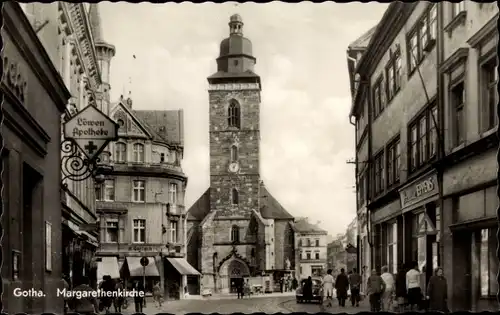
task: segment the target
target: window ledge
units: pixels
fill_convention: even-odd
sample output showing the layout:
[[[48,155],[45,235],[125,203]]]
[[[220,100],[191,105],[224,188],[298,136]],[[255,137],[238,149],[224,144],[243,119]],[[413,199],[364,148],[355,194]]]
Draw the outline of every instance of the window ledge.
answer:
[[[495,126],[490,129],[486,131],[484,131],[480,134],[480,138],[485,138],[489,136],[494,133],[496,133],[498,129],[498,125]]]
[[[130,202],[135,203],[145,203],[145,201],[137,201],[133,200]]]
[[[465,142],[461,143],[460,145],[456,146],[451,149],[450,154],[452,154],[464,148],[466,144],[465,143]]]
[[[465,25],[467,14],[467,12],[466,11],[462,11],[449,22],[448,25],[445,26],[443,30],[447,33],[449,34],[447,35],[451,38],[453,32],[457,27],[461,25]]]

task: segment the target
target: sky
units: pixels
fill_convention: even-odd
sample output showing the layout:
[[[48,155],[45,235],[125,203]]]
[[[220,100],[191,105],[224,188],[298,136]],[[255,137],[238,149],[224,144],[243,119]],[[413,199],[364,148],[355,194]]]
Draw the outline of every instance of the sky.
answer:
[[[247,3],[202,4],[182,3],[153,4],[149,3],[139,4],[100,2],[104,39],[116,47],[116,55],[112,61],[110,78],[112,100],[116,100],[123,94],[131,93],[134,109],[169,110],[183,108],[185,141],[183,169],[188,177],[185,205],[189,208],[209,186],[208,89],[207,77],[215,72],[220,42],[229,35],[229,17],[235,13],[241,14],[244,23],[243,34],[252,41],[254,55],[257,59],[255,71],[262,79],[261,128],[261,178],[274,197],[295,217],[309,217],[310,222],[317,223],[332,235],[345,232],[348,225],[356,216],[354,165],[345,162],[354,158],[354,129],[348,118],[351,102],[346,54],[347,46],[380,21],[387,5],[375,2],[364,4],[357,2],[348,4],[303,2],[296,4],[274,2],[265,4]]]

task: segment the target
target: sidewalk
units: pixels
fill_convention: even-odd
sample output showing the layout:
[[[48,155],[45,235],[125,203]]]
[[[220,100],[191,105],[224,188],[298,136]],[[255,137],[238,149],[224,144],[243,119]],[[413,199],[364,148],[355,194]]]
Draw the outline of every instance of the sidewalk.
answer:
[[[225,294],[214,294],[211,296],[191,295],[188,296],[184,299],[189,300],[216,300],[235,299],[237,298],[237,294],[233,293],[229,293]],[[274,293],[258,294],[252,294],[250,297],[251,299],[256,298],[262,298],[283,297],[293,297],[295,296],[295,292],[286,292],[282,293],[278,292],[272,292]],[[243,298],[247,299],[248,297],[246,296]]]

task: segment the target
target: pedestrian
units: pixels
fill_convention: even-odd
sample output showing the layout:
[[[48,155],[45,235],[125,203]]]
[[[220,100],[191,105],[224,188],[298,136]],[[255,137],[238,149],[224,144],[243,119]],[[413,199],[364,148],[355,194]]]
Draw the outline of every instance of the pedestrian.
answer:
[[[118,293],[114,300],[114,305],[115,313],[121,313],[122,306],[124,302],[125,298],[125,297],[119,295],[124,292],[124,285],[122,280],[120,278],[116,283],[115,287],[115,291]]]
[[[101,302],[100,311],[101,309],[105,310],[105,313],[108,314],[110,313],[110,309],[113,303],[114,297],[113,299],[112,293],[115,289],[115,284],[111,277],[112,276],[106,275],[104,277],[103,275],[103,280],[100,285],[99,289],[106,294],[104,296],[100,298],[100,304]]]
[[[65,274],[62,279],[63,281],[63,289],[67,292],[71,291],[70,290],[69,282],[67,280],[68,278]],[[70,309],[69,303],[69,299],[65,297],[64,298],[64,314],[68,313]]]
[[[379,312],[381,309],[381,295],[385,290],[385,284],[381,277],[377,273],[376,269],[373,269],[367,281],[367,295],[369,295],[369,299],[371,312]]]
[[[406,280],[406,273],[404,265],[400,265],[396,276],[395,287],[395,294],[397,301],[398,306],[397,307],[397,311],[400,312],[404,312],[405,308],[405,300],[407,295]]]
[[[313,296],[313,286],[312,277],[310,276],[304,281],[303,288],[303,294],[305,301],[309,302],[312,300]]]
[[[244,282],[244,286],[243,291],[245,296],[246,293],[247,297],[251,298],[250,297],[251,293],[251,289],[249,281],[249,279],[245,279],[247,280]]]
[[[429,301],[429,311],[449,312],[447,304],[447,281],[443,274],[443,270],[440,266],[436,270],[435,274],[431,277],[427,286],[427,298]]]
[[[237,295],[238,300],[243,298],[243,285],[242,281],[238,281],[236,285]]]
[[[420,273],[418,269],[418,263],[414,262],[411,269],[406,273],[406,286],[407,290],[408,304],[410,307],[410,311],[417,310],[421,304],[422,298],[422,294],[420,280]]]
[[[360,288],[362,280],[361,275],[358,274],[356,268],[353,268],[352,273],[349,277],[349,281],[351,296],[351,303],[353,307],[359,307],[360,297]]]
[[[282,277],[281,277],[279,282],[280,286],[280,292],[283,293],[284,282],[284,278]]]
[[[136,280],[134,283],[133,288],[135,292],[134,299],[135,309],[136,313],[141,313],[143,312],[144,302],[145,289],[143,283],[139,281]]]
[[[385,284],[385,289],[383,293],[382,294],[382,310],[388,312],[392,311],[393,309],[394,291],[395,281],[394,277],[389,271],[387,266],[383,266],[382,269],[382,273],[381,277]]]
[[[292,281],[292,289],[295,290],[298,288],[298,280],[294,277]]]
[[[79,292],[81,293],[74,294],[71,302],[73,306],[73,311],[81,315],[94,315],[95,313],[99,313],[99,307],[98,302],[94,294],[94,290],[89,286],[90,280],[84,276],[80,278],[80,284],[73,289],[74,292]]]
[[[347,293],[349,286],[349,281],[344,269],[345,268],[342,268],[340,273],[337,277],[335,283],[336,293],[340,308],[341,307],[345,307],[345,302],[347,298]]]
[[[325,297],[327,301],[327,306],[330,307],[332,306],[333,293],[334,283],[335,281],[332,275],[332,269],[328,269],[327,272],[322,281],[323,289]]]
[[[155,304],[157,308],[161,308],[162,307],[162,303],[163,293],[159,281],[157,281],[153,287],[153,298],[155,302]]]

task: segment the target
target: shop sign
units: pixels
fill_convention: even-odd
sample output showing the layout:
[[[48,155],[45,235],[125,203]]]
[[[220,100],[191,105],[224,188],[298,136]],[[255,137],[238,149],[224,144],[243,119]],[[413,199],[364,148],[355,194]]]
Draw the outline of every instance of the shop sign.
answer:
[[[410,206],[415,204],[433,195],[438,193],[437,175],[434,174],[421,180],[415,184],[405,189],[400,192],[401,205],[403,209]]]
[[[112,140],[116,140],[118,135],[118,125],[106,115],[97,109],[95,106],[89,105],[64,124],[64,138],[73,140],[84,153],[88,159],[92,159],[96,156],[101,153],[105,146]]]
[[[162,246],[148,245],[130,245],[128,249],[129,251],[144,252],[161,252],[163,248]]]

